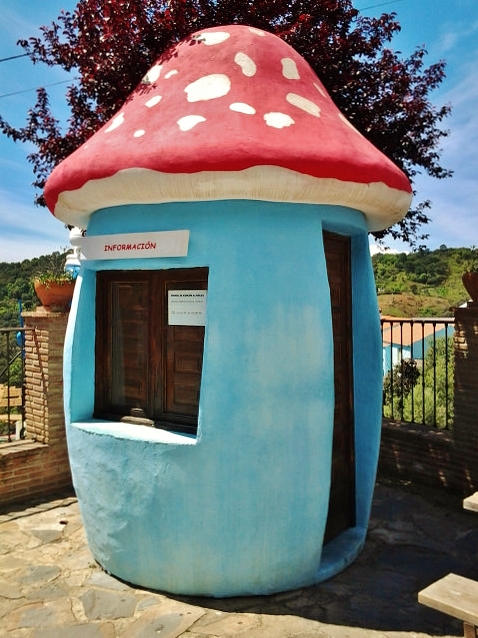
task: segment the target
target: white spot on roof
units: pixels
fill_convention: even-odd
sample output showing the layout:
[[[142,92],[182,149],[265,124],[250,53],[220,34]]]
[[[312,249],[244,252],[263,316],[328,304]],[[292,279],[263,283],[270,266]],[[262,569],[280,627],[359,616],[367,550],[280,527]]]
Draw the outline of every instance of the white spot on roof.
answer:
[[[178,74],[178,70],[176,69],[174,69],[170,71],[164,76],[166,78],[164,79],[168,79],[177,74]]]
[[[229,77],[223,74],[213,74],[203,77],[190,84],[184,89],[187,94],[187,98],[188,102],[206,101],[224,96],[230,91],[231,85]]]
[[[288,93],[286,97],[287,102],[308,113],[316,117],[320,117],[320,110],[319,106],[310,100],[299,95],[294,93]]]
[[[284,58],[281,60],[282,66],[282,74],[286,79],[290,79],[299,80],[300,76],[298,71],[297,66],[294,60],[290,58]]]
[[[259,36],[263,37],[267,36],[265,32],[253,27],[249,27],[250,32],[251,32]]]
[[[137,138],[141,137],[145,134],[145,130],[140,129],[140,130],[135,131],[135,133],[133,134],[135,138]]]
[[[149,108],[153,107],[159,103],[162,99],[162,96],[158,95],[149,99],[145,104],[145,106]]]
[[[315,88],[320,92],[323,97],[328,97],[326,93],[323,88],[319,85],[315,83],[314,84]]]
[[[124,113],[121,112],[114,118],[109,126],[105,131],[107,133],[113,131],[124,123]]]
[[[143,78],[141,82],[143,84],[151,84],[155,82],[159,79],[161,73],[162,65],[154,65],[146,74]]]
[[[229,107],[232,111],[239,112],[245,114],[253,115],[257,112],[256,111],[253,107],[245,103],[234,103],[229,106]]]
[[[177,123],[181,131],[188,131],[195,127],[198,124],[207,120],[203,117],[198,115],[190,115],[182,118],[177,121]]]
[[[254,76],[257,70],[257,67],[253,60],[247,55],[244,53],[240,52],[236,54],[235,59],[234,59],[237,65],[241,67],[242,72],[245,76],[250,77]]]
[[[215,45],[220,44],[228,39],[231,35],[227,32],[218,31],[216,32],[199,34],[196,38],[197,39],[206,45]]]
[[[293,119],[288,115],[283,113],[277,112],[269,112],[264,115],[264,119],[267,125],[271,127],[279,129],[290,126],[295,123]]]
[[[353,130],[358,134],[360,135],[360,133],[346,117],[341,113],[338,114],[338,115],[341,120]]]

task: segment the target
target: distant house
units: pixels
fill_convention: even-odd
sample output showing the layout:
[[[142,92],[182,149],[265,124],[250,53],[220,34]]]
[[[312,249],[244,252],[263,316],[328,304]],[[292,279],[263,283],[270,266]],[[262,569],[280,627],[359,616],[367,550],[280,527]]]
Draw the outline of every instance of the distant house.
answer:
[[[433,347],[434,341],[440,338],[453,336],[454,330],[453,325],[439,319],[426,322],[422,319],[416,319],[382,316],[382,335],[383,369],[384,376],[398,363],[403,359],[414,359],[418,361],[423,360],[429,347]]]

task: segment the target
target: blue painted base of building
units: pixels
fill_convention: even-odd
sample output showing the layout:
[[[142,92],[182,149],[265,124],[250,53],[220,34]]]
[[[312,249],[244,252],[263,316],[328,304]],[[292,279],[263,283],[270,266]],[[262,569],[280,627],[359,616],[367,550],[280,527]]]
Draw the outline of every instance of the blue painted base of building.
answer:
[[[96,261],[85,261],[77,282],[65,346],[65,412],[72,475],[92,553],[105,570],[131,583],[172,593],[221,597],[273,593],[313,584],[332,576],[352,562],[365,542],[378,457],[381,419],[381,346],[379,317],[365,223],[361,212],[336,207],[229,201],[125,207],[95,213],[88,229],[89,236],[112,233],[111,219],[116,233],[187,229],[191,232],[188,255],[184,258]],[[155,269],[209,267],[205,339],[197,436],[191,436],[138,425],[91,419],[94,409],[95,357],[95,273],[101,269]],[[333,339],[329,289],[322,239],[323,228],[352,237],[353,350],[355,439],[356,525],[323,547],[329,500],[334,413]]]

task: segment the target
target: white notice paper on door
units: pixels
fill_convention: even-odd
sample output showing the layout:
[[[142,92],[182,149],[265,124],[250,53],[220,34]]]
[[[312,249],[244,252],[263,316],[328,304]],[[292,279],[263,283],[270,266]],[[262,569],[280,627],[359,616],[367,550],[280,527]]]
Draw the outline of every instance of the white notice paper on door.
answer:
[[[174,325],[197,326],[204,326],[206,317],[206,304],[207,290],[172,290],[168,292],[168,325]]]

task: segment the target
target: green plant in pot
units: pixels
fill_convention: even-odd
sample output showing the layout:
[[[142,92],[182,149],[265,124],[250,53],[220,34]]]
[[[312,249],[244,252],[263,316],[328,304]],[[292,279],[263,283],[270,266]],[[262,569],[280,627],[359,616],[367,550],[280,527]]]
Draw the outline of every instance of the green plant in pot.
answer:
[[[35,292],[43,307],[48,311],[67,312],[70,307],[75,284],[75,280],[73,276],[70,272],[65,271],[65,256],[55,252],[49,259],[47,263],[42,270],[35,274],[33,282]]]
[[[478,303],[478,250],[475,246],[471,246],[470,250],[470,254],[466,268],[466,269],[462,276],[462,281],[464,286],[471,298],[473,302]]]

